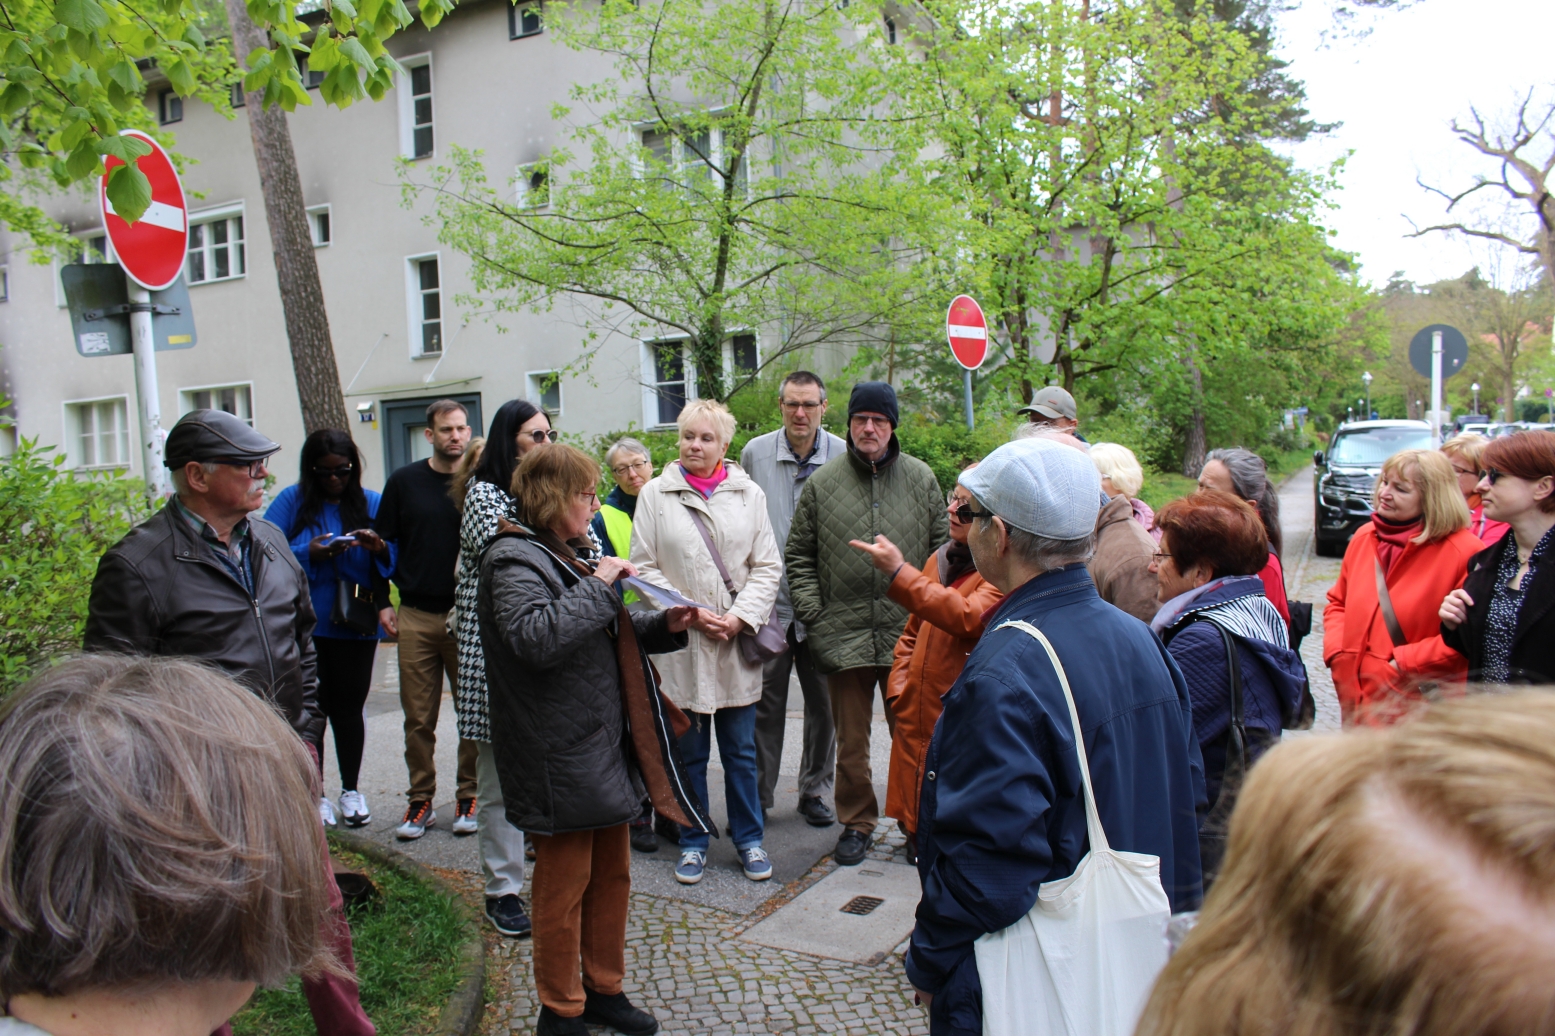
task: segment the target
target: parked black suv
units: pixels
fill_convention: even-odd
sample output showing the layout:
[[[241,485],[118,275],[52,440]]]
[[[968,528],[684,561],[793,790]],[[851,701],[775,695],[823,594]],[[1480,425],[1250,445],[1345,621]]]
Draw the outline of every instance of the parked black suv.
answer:
[[[1341,426],[1330,441],[1328,452],[1315,452],[1315,548],[1317,555],[1342,556],[1350,538],[1358,527],[1370,519],[1372,490],[1385,459],[1404,449],[1432,449],[1430,426],[1425,421],[1379,420],[1349,423]]]

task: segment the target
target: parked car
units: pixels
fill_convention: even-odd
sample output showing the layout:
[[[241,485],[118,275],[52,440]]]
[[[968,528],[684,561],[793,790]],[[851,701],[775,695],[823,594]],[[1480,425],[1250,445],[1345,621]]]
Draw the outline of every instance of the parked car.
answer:
[[[1410,420],[1379,420],[1347,423],[1336,431],[1326,452],[1319,451],[1314,454],[1315,484],[1314,546],[1317,553],[1324,556],[1342,556],[1351,535],[1372,516],[1371,496],[1375,482],[1386,459],[1404,449],[1432,449],[1431,429],[1427,422]]]
[[[1454,420],[1453,429],[1454,434],[1468,432],[1478,432],[1482,434],[1487,426],[1492,422],[1491,415],[1470,413],[1461,415]]]

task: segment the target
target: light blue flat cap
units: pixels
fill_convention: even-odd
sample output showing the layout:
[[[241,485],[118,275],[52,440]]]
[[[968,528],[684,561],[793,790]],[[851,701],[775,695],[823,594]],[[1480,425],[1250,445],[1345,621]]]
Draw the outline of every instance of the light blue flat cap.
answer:
[[[1099,514],[1101,493],[1100,477],[1094,464],[1086,454],[1062,443],[1039,438],[1026,438],[999,446],[974,468],[961,474],[957,481],[974,495],[979,503],[1012,526],[1026,532],[1056,540],[1076,540],[1093,532]]]

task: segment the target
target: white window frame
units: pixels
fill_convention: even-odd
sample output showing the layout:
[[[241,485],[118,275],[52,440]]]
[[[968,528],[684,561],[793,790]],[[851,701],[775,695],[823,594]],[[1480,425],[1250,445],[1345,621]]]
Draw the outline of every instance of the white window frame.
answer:
[[[208,275],[199,281],[193,281],[189,276],[189,266],[187,249],[183,270],[184,281],[190,288],[245,279],[249,268],[248,239],[249,220],[246,215],[246,203],[241,200],[188,213],[187,225],[191,230],[189,237],[191,247],[193,240],[192,228],[196,225],[205,225],[221,220],[229,220],[235,217],[242,218],[244,222],[244,235],[241,242],[243,271],[220,278]],[[204,247],[208,254],[209,247],[208,242]]]
[[[551,166],[548,160],[538,160],[516,166],[512,183],[514,204],[517,209],[540,210],[550,206],[554,185],[551,179]],[[532,195],[534,191],[531,180],[535,172],[543,169],[545,175],[544,198],[539,201],[533,200]]]
[[[410,358],[415,359],[440,359],[444,354],[448,342],[446,331],[449,321],[449,316],[445,305],[447,284],[446,269],[442,263],[439,251],[406,256],[403,263],[406,277],[406,299]],[[434,260],[438,263],[439,329],[439,340],[440,350],[436,352],[423,352],[423,290],[420,283],[420,263],[429,260]]]
[[[309,224],[310,238],[315,249],[327,247],[333,242],[333,233],[334,225],[332,217],[332,209],[329,203],[312,206],[306,208]],[[321,214],[329,224],[329,237],[321,242],[318,230],[317,218]]]
[[[197,408],[192,397],[198,392],[242,388],[248,391],[249,416],[245,418],[238,416],[252,427],[254,423],[254,383],[250,381],[230,381],[204,385],[199,385],[180,388],[178,392],[180,417]]]
[[[414,160],[437,157],[437,132],[435,71],[432,67],[432,55],[427,52],[398,59],[406,71],[397,88],[400,123],[400,148],[402,156]],[[431,151],[424,155],[417,156],[415,152],[414,132],[416,125],[411,69],[426,66],[430,80],[430,95],[432,107],[432,121],[433,145]]]
[[[8,264],[0,264],[0,302],[9,302],[9,268]]]
[[[174,90],[169,88],[158,91],[157,100],[157,112],[159,125],[171,125],[182,121],[184,117],[184,99]]]
[[[700,164],[700,159],[692,151],[688,162],[688,150],[684,147],[681,134],[669,132],[669,165],[676,174],[684,173],[692,163]],[[643,140],[644,134],[651,132],[664,132],[663,127],[655,122],[635,125],[634,130],[639,150],[633,157],[636,174],[640,177],[646,174],[646,167],[641,158],[641,152],[647,150]],[[724,132],[719,126],[709,126],[709,159],[714,166],[721,166],[724,159]],[[752,178],[749,148],[741,167],[746,198],[750,196]],[[714,173],[709,168],[708,173],[710,182]]]
[[[508,13],[509,39],[514,41],[522,39],[530,39],[544,34],[544,22],[545,18],[542,0],[519,0],[511,4]],[[532,32],[525,33],[521,31],[522,8],[533,8],[538,12],[539,26]]]
[[[525,372],[526,398],[553,418],[563,416],[565,402],[562,381],[562,371],[554,369]],[[543,380],[554,376],[557,405],[554,409],[547,409],[543,402]]]
[[[644,427],[650,429],[663,429],[675,426],[675,421],[663,422],[659,417],[660,396],[657,385],[669,383],[657,381],[656,348],[675,342],[680,342],[685,390],[684,398],[687,403],[698,397],[695,366],[691,354],[689,338],[682,336],[668,336],[661,338],[642,340],[640,349],[643,393],[642,398]]]
[[[738,376],[738,372],[735,366],[734,351],[734,342],[736,338],[748,336],[754,339],[756,370],[760,370],[762,353],[760,335],[754,329],[742,329],[727,334],[723,342],[721,360],[726,380],[732,385],[734,378]]]
[[[135,458],[135,429],[131,426],[132,413],[127,395],[120,394],[91,398],[67,400],[62,401],[62,424],[66,449],[67,462],[73,470],[90,471],[133,470]],[[105,403],[117,403],[122,407],[124,418],[122,463],[85,463],[81,443],[84,432],[81,420],[82,408],[95,407]]]

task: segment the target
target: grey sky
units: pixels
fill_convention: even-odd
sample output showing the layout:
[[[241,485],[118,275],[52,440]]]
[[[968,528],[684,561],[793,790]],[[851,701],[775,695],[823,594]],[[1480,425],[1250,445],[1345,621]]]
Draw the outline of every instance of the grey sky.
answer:
[[[1306,83],[1312,114],[1318,121],[1344,123],[1334,133],[1302,143],[1293,152],[1301,166],[1319,170],[1348,151],[1354,151],[1341,173],[1336,209],[1326,217],[1338,247],[1358,254],[1365,278],[1379,286],[1397,269],[1419,284],[1457,275],[1474,264],[1511,266],[1494,246],[1436,234],[1411,240],[1408,216],[1423,226],[1444,220],[1445,201],[1417,186],[1416,177],[1449,189],[1469,185],[1475,172],[1493,173],[1496,167],[1453,138],[1448,125],[1454,117],[1467,118],[1471,104],[1490,119],[1506,123],[1523,93],[1531,87],[1546,104],[1555,98],[1555,74],[1545,54],[1555,34],[1555,0],[1422,0],[1413,8],[1365,17],[1373,31],[1363,38],[1324,41],[1323,33],[1334,26],[1327,0],[1298,0],[1299,7],[1280,16],[1280,54],[1292,63],[1291,72]],[[1547,139],[1534,152],[1542,159],[1553,145]]]

